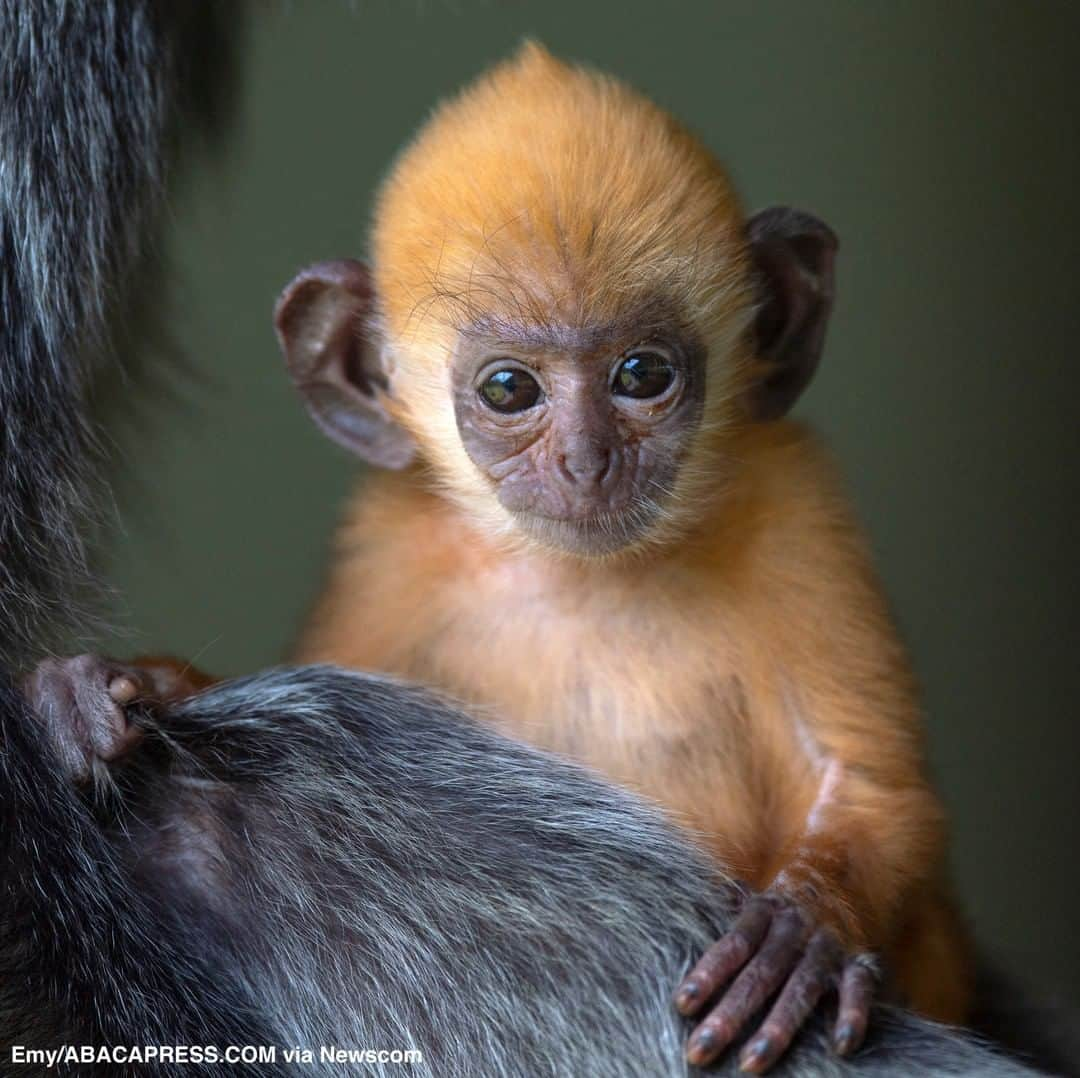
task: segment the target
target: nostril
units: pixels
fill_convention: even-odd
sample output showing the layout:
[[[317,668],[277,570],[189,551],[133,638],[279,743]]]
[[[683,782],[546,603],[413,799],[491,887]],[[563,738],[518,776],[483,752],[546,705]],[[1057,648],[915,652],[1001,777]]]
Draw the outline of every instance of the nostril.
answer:
[[[557,467],[561,477],[568,483],[573,484],[577,483],[577,478],[568,461],[566,454],[561,453],[557,455]]]
[[[607,451],[602,462],[602,467],[597,482],[602,486],[610,477],[614,469],[615,457],[615,451],[612,449]]]

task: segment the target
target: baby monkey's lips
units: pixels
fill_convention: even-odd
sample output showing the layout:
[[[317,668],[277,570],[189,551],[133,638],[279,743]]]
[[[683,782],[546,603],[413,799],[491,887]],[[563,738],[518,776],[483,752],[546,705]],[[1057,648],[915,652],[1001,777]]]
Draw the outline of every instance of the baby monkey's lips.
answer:
[[[626,508],[598,513],[554,516],[535,511],[520,512],[516,514],[517,522],[526,535],[548,548],[583,557],[603,557],[624,551],[638,543],[646,536],[658,515],[656,509]]]

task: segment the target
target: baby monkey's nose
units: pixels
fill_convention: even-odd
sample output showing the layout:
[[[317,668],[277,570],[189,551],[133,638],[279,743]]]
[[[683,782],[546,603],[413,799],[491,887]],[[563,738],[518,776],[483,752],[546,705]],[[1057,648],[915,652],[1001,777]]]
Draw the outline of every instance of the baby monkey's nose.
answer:
[[[610,472],[614,455],[612,449],[588,443],[569,447],[557,456],[560,474],[570,484],[586,488],[600,487]]]

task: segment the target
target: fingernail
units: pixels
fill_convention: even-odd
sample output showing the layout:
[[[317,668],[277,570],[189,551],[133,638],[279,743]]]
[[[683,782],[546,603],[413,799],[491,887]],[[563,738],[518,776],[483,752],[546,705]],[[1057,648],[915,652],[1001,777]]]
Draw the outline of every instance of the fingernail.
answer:
[[[761,1065],[771,1051],[772,1043],[769,1037],[761,1037],[746,1047],[740,1057],[740,1068],[744,1070],[752,1070]]]
[[[697,983],[693,982],[686,982],[677,992],[675,1001],[677,1007],[681,1009],[687,1006],[694,1004],[698,999],[700,995],[700,989]]]
[[[109,682],[108,691],[115,703],[126,704],[134,700],[138,693],[138,689],[133,680],[125,675],[118,675]]]
[[[690,1062],[696,1064],[703,1064],[708,1062],[717,1048],[717,1039],[714,1034],[709,1031],[705,1031],[692,1037],[690,1041],[687,1055]]]
[[[834,1038],[834,1045],[837,1052],[842,1055],[847,1055],[852,1049],[856,1034],[855,1029],[849,1024],[845,1024],[837,1029]]]

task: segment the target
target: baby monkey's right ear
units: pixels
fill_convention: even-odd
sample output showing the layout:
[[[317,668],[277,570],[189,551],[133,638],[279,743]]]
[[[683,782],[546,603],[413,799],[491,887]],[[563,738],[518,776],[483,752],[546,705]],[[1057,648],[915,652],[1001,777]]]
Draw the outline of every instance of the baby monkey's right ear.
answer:
[[[373,324],[374,293],[368,268],[357,260],[345,259],[315,264],[301,271],[283,291],[274,309],[274,326],[291,375],[317,425],[330,437],[373,465],[396,469],[405,468],[415,455],[415,444],[410,434],[391,415],[385,406],[390,386],[383,360],[382,338]]]

